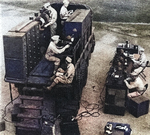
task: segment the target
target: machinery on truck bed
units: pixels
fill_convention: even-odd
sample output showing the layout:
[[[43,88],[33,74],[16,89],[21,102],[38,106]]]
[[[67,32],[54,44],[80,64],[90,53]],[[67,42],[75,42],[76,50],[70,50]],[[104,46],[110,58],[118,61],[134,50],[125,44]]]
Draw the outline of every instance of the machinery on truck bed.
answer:
[[[77,121],[71,121],[72,117],[77,115],[79,107],[79,103],[83,88],[86,84],[88,70],[88,66],[91,55],[94,49],[95,43],[95,39],[93,31],[92,22],[92,12],[90,8],[86,5],[74,4],[70,4],[68,8],[74,11],[72,15],[68,18],[64,24],[62,31],[60,31],[61,26],[61,22],[60,18],[59,13],[62,3],[54,3],[50,5],[56,10],[58,15],[57,20],[57,27],[56,34],[61,36],[63,43],[62,41],[61,45],[65,45],[67,36],[73,36],[75,40],[71,44],[70,48],[58,56],[61,60],[61,64],[60,67],[65,68],[65,64],[64,63],[66,56],[71,57],[75,66],[75,75],[72,84],[58,84],[50,91],[43,90],[43,86],[48,86],[53,82],[49,80],[53,73],[54,67],[54,63],[47,60],[44,57],[45,52],[50,42],[50,29],[46,28],[43,30],[40,29],[40,21],[35,20],[39,16],[36,12],[35,17],[30,17],[30,19],[21,23],[7,32],[3,37],[4,44],[5,62],[5,68],[6,72],[5,77],[5,81],[10,84],[10,91],[11,89],[11,84],[15,84],[18,89],[20,102],[18,105],[18,112],[12,115],[12,120],[16,121],[16,134],[19,135],[29,134],[44,135],[52,135],[56,132],[55,128],[58,115],[61,119],[60,125],[61,134],[66,135],[72,133],[79,134],[78,128]]]

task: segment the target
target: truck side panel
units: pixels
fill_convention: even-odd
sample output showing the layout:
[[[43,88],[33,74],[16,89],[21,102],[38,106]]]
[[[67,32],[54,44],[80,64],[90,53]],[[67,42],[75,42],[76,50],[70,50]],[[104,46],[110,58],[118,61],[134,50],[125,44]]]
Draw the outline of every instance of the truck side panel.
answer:
[[[72,34],[75,38],[76,39],[80,39],[81,41],[81,43],[78,50],[78,52],[79,56],[82,52],[84,48],[84,46],[87,42],[90,35],[91,35],[91,30],[92,28],[91,23],[92,25],[91,21],[92,23],[91,11],[86,9],[79,9],[75,10],[73,14],[68,18],[64,25],[64,31],[63,29],[65,37],[69,36],[68,35],[72,36]]]
[[[8,32],[5,36],[4,34],[4,45],[5,59],[5,63],[6,73],[5,77],[6,81],[10,79],[11,80],[19,79],[20,81],[24,81],[26,77],[27,69],[23,68],[26,67],[27,67],[27,62],[26,64],[24,55],[26,54],[26,48],[24,48],[26,45],[26,38],[25,33]]]
[[[24,83],[27,78],[27,77],[31,71],[37,64],[41,59],[42,55],[40,52],[40,47],[39,42],[40,44],[39,31],[39,26],[38,22],[34,21],[28,23],[22,28],[19,27],[19,30],[17,26],[11,30],[3,36],[4,42],[4,47],[5,59],[6,65],[5,63],[6,71],[5,80],[10,82],[14,82],[18,81],[18,83]]]

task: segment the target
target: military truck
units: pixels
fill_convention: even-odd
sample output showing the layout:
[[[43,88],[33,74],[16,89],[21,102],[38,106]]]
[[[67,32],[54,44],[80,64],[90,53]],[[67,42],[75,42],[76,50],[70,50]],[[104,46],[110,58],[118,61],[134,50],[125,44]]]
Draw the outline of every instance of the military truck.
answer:
[[[72,36],[75,40],[70,44],[70,48],[66,49],[67,50],[58,56],[61,60],[60,68],[61,67],[65,69],[67,67],[64,63],[66,56],[71,57],[75,66],[75,75],[72,84],[58,84],[50,91],[45,90],[42,86],[48,86],[53,82],[49,79],[53,75],[54,67],[54,63],[49,61],[45,59],[44,55],[47,48],[51,40],[50,28],[41,29],[41,22],[36,18],[39,18],[41,14],[41,10],[32,17],[29,17],[29,19],[22,22],[7,32],[3,37],[4,45],[5,67],[6,74],[5,75],[5,81],[9,83],[10,89],[11,92],[11,84],[14,84],[16,88],[18,88],[20,102],[17,107],[18,112],[12,114],[12,121],[15,121],[16,133],[18,135],[30,134],[43,135],[52,135],[56,133],[55,126],[57,126],[56,122],[58,118],[62,120],[59,124],[59,126],[62,134],[66,135],[74,132],[79,135],[77,121],[71,121],[71,119],[77,115],[81,96],[83,87],[86,85],[88,70],[89,61],[91,57],[91,54],[94,50],[95,42],[94,29],[92,26],[92,11],[89,6],[78,4],[69,3],[68,9],[73,10],[73,14],[65,21],[63,28],[61,28],[61,22],[59,13],[62,3],[54,3],[50,5],[57,11],[57,27],[56,34],[60,36],[63,42],[59,43],[63,46],[71,42],[65,37]]]

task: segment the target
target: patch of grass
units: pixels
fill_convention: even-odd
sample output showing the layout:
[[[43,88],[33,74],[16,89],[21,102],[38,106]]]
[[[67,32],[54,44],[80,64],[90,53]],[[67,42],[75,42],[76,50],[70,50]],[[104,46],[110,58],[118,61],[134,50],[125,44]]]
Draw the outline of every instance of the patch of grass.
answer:
[[[109,22],[144,22],[149,23],[150,21],[150,1],[148,0],[149,1],[135,0],[129,0],[131,1],[123,0],[112,0],[114,1],[106,0],[70,0],[70,2],[75,3],[86,4],[90,6],[93,11],[93,19],[94,21]],[[9,0],[2,0],[0,3],[4,4],[11,5],[18,7],[24,8],[32,10],[39,10],[43,4],[43,3],[47,1],[48,0],[39,0],[35,1],[27,0],[15,0],[17,1]],[[52,0],[50,1],[51,3],[56,2],[62,2],[62,0]]]
[[[0,1],[1,4],[4,4],[13,6],[21,8],[23,8],[31,10],[39,10],[43,4],[43,2],[41,1],[35,1],[37,2],[33,1],[29,1],[31,2],[25,1]]]
[[[132,36],[132,35],[136,35],[138,37],[142,38],[146,37],[144,38],[149,38],[150,36],[150,25],[148,24],[140,24],[124,23],[114,23],[98,22],[93,22],[93,26],[95,27],[95,31],[103,29],[114,32],[127,35]]]

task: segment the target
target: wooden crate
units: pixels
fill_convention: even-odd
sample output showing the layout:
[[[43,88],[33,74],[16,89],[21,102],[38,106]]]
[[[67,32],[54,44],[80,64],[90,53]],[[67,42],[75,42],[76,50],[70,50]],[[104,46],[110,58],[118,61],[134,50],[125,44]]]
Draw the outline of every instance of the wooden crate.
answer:
[[[139,117],[148,113],[149,109],[149,99],[143,96],[137,96],[139,97],[132,98],[128,98],[127,105],[127,106],[129,113],[130,113],[134,116],[138,118]]]

